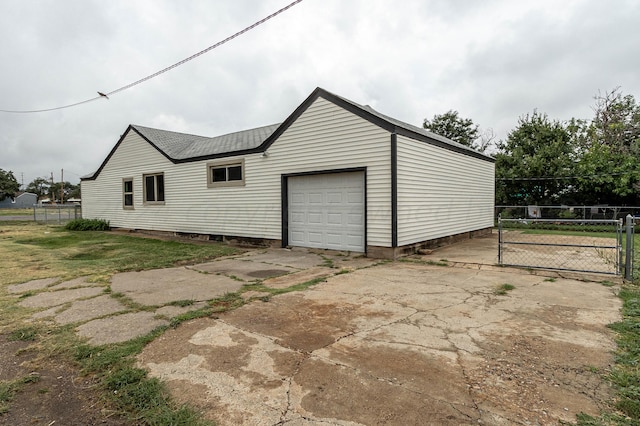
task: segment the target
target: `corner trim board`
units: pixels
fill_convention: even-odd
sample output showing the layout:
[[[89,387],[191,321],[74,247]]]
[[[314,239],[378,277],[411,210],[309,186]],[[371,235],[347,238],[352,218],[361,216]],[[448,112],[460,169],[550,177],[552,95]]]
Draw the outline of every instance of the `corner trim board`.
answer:
[[[398,208],[397,204],[398,196],[397,167],[397,135],[395,132],[391,134],[390,147],[391,175],[391,240],[393,248],[398,247]]]

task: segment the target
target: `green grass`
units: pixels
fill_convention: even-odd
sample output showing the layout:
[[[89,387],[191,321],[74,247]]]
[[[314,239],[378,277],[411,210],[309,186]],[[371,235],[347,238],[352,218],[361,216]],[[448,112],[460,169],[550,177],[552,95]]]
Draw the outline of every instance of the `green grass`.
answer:
[[[22,282],[32,279],[51,277],[72,278],[80,276],[90,276],[92,280],[107,280],[113,273],[169,267],[186,263],[198,263],[239,252],[228,245],[214,243],[204,244],[193,244],[186,242],[161,240],[122,235],[99,231],[68,231],[60,227],[32,224],[17,224],[4,222],[0,235],[0,256],[3,260],[0,264],[0,285]]]
[[[494,294],[499,295],[505,295],[510,291],[515,289],[515,286],[511,284],[506,283],[499,286],[494,290]]]
[[[0,209],[0,216],[27,216],[33,217],[34,212],[32,208],[24,208],[22,209]]]
[[[581,426],[602,425],[640,425],[640,287],[636,284],[626,284],[619,293],[619,297],[623,300],[622,315],[623,319],[608,326],[616,333],[617,350],[615,354],[615,365],[607,378],[617,390],[617,396],[614,401],[615,408],[596,417],[583,414],[577,416],[577,424]]]
[[[26,292],[19,299],[6,293],[6,287],[11,284],[49,277],[72,278],[86,275],[91,282],[104,283],[104,293],[117,298],[133,311],[149,308],[135,303],[121,294],[113,293],[108,285],[109,278],[116,272],[159,268],[203,262],[217,257],[238,253],[237,249],[219,243],[193,244],[188,242],[168,241],[93,231],[68,231],[61,227],[42,225],[31,222],[0,222],[0,326],[9,340],[29,342],[37,353],[37,360],[53,359],[57,362],[77,363],[83,371],[100,379],[105,398],[110,399],[117,408],[140,424],[159,425],[209,425],[195,410],[173,402],[166,387],[159,380],[147,377],[145,371],[134,368],[135,356],[142,351],[145,345],[163,332],[167,327],[160,328],[146,336],[123,343],[96,347],[80,343],[73,330],[74,325],[58,326],[43,323],[35,324],[29,320],[30,312],[16,304],[23,298],[36,294],[38,290]],[[188,313],[171,322],[176,325],[183,320],[207,315],[240,306],[244,301],[239,294],[233,293],[212,301],[206,308]],[[22,385],[34,379],[30,376],[19,380],[0,382],[0,414],[9,410],[9,405]],[[194,301],[183,300],[174,302],[175,306],[190,306]]]

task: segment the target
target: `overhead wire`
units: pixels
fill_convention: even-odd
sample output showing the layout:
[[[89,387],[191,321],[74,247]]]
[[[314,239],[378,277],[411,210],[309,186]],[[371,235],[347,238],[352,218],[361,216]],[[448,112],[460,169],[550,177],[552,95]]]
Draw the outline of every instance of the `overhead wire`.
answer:
[[[145,82],[182,65],[232,40],[238,37],[273,18],[289,9],[304,0],[295,0],[284,7],[245,28],[222,40],[184,59],[154,73],[119,88],[106,93],[98,92],[98,96],[67,105],[43,109],[29,110],[8,110],[0,109],[0,112],[7,113],[36,113],[52,111],[74,107],[103,98],[119,93]]]
[[[627,172],[607,173],[590,175],[574,176],[550,177],[525,177],[503,178],[496,178],[495,181],[538,181],[559,180],[582,179],[603,177],[604,176],[619,176],[628,175],[634,173],[632,170]]]

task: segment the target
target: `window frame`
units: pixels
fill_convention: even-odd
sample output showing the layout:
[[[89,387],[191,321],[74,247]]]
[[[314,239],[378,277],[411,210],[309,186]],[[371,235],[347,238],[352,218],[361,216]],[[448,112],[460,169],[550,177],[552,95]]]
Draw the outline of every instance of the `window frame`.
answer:
[[[219,161],[206,163],[207,171],[207,188],[213,188],[224,187],[245,186],[245,162],[243,158],[239,160]],[[228,180],[229,168],[240,166],[241,170],[241,180]],[[223,169],[227,170],[225,171],[226,181],[218,181],[214,182],[213,177],[213,173],[214,169]]]
[[[134,181],[133,177],[122,178],[122,206],[124,210],[133,210],[135,202],[134,197]],[[131,183],[131,191],[126,191],[126,183]],[[127,195],[131,195],[131,203],[129,206],[126,202],[127,200]]]
[[[165,190],[166,184],[165,186],[164,172],[157,172],[155,173],[146,173],[142,175],[143,185],[143,205],[164,205],[166,197],[165,196],[166,192]],[[148,194],[147,189],[147,178],[152,177],[154,178],[154,200],[148,200],[147,197]],[[162,175],[162,200],[158,202],[159,195],[158,188],[159,186],[157,177]]]

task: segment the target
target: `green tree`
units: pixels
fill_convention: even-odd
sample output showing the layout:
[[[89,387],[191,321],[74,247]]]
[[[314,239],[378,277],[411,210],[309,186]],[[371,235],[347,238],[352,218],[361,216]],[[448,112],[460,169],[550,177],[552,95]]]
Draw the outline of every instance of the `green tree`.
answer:
[[[632,95],[623,96],[618,87],[612,91],[595,96],[594,119],[577,132],[577,140],[581,150],[581,157],[577,167],[578,178],[576,185],[584,203],[628,204],[633,205],[640,203],[640,107]]]
[[[507,139],[498,143],[498,152],[496,156],[496,204],[518,205],[535,204],[546,205],[559,203],[571,197],[573,189],[567,177],[572,176],[575,167],[576,151],[571,131],[566,125],[558,121],[551,121],[546,115],[535,112],[519,118],[518,127],[509,133]]]
[[[35,193],[38,197],[40,199],[47,196],[50,192],[51,182],[45,178],[39,177],[28,184],[26,188],[27,192]]]
[[[74,185],[67,181],[65,181],[63,186],[60,182],[55,182],[49,189],[54,195],[55,199],[59,202],[66,202],[70,198],[76,197],[79,198],[80,196],[80,185]],[[63,191],[63,201],[60,200],[61,192],[61,188]]]
[[[458,111],[450,110],[443,114],[435,115],[431,120],[425,119],[423,123],[424,128],[432,132],[450,139],[461,144],[471,147],[475,149],[479,147],[476,141],[481,137],[480,133],[479,126],[473,123],[471,119],[460,118]]]
[[[14,175],[12,171],[6,171],[0,168],[0,201],[1,201],[9,197],[15,197],[20,188],[20,186]]]

